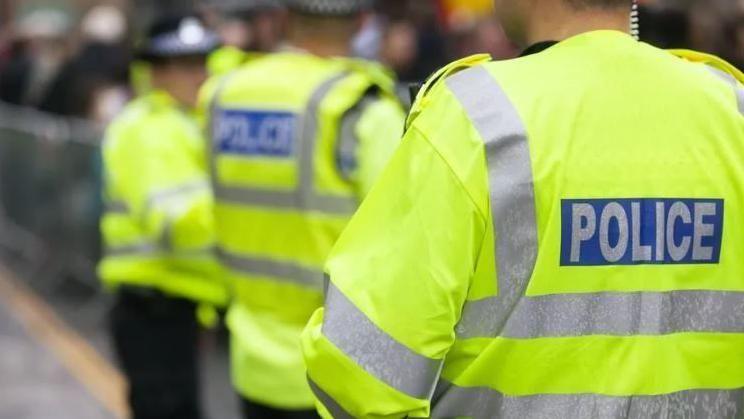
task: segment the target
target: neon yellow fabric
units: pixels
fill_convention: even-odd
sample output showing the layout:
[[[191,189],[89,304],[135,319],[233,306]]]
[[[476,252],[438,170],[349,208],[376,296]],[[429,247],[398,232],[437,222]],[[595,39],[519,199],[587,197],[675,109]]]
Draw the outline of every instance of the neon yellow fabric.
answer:
[[[458,342],[449,355],[449,361],[443,375],[464,386],[480,386],[507,390],[510,395],[557,394],[574,394],[595,393],[614,396],[667,394],[693,389],[741,389],[744,373],[744,336],[740,334],[681,333],[672,335],[623,337],[595,336],[542,339],[474,339]],[[495,364],[499,366],[499,374],[493,374]],[[649,374],[649,366],[653,366],[653,378]],[[470,354],[478,354],[474,360]]]
[[[223,46],[210,54],[207,61],[207,65],[208,71],[211,76],[221,76],[226,75],[251,61],[265,56],[265,54],[254,52],[248,52],[232,46]]]
[[[744,229],[735,219],[744,209],[744,123],[731,88],[711,74],[704,65],[689,63],[616,32],[598,31],[573,37],[539,54],[505,62],[482,64],[500,85],[522,119],[528,135],[537,209],[538,260],[526,294],[532,296],[598,292],[627,292],[689,290],[744,291],[744,263],[741,258]],[[332,282],[367,319],[393,340],[417,355],[445,361],[441,379],[463,387],[487,387],[508,395],[562,394],[653,395],[698,388],[744,388],[744,338],[743,334],[685,333],[657,336],[591,336],[568,338],[513,339],[495,338],[457,339],[455,330],[465,303],[499,295],[487,161],[482,138],[442,78],[422,93],[414,108],[404,140],[382,177],[336,244],[326,266]],[[560,268],[561,198],[673,197],[723,197],[726,201],[724,248],[720,265],[605,266],[580,270]],[[410,398],[360,366],[328,339],[322,329],[327,312],[318,310],[303,333],[303,346],[309,377],[344,410],[354,417],[427,417],[430,400]],[[453,68],[476,66],[483,60],[477,57]],[[324,417],[330,417],[329,406],[320,405]],[[379,369],[394,366],[381,359]]]
[[[155,91],[133,101],[109,128],[103,146],[103,154],[106,183],[104,196],[108,210],[102,219],[101,226],[106,253],[99,266],[99,273],[103,281],[111,287],[126,284],[156,288],[168,294],[214,305],[225,305],[227,296],[225,285],[222,281],[220,267],[212,253],[214,242],[213,200],[209,186],[204,159],[204,145],[197,126],[190,116],[179,108],[173,99],[164,92]]]
[[[207,61],[207,66],[209,74],[213,76],[217,76],[224,75],[234,70],[239,67],[247,61],[247,53],[235,47],[229,46],[223,46],[210,54]]]
[[[679,57],[692,62],[701,63],[712,66],[732,75],[740,82],[744,84],[744,72],[743,72],[731,64],[715,56],[696,51],[680,49],[670,50],[671,53]]]
[[[313,312],[322,305],[322,267],[329,252],[351,215],[298,208],[275,207],[270,204],[248,204],[222,199],[218,195],[216,210],[218,242],[222,251],[246,260],[291,266],[318,275],[318,284],[298,283],[295,279],[230,269],[236,299],[228,314],[228,321],[233,338],[232,355],[233,382],[239,393],[246,398],[283,409],[309,409],[315,404],[307,382],[300,349],[300,333]],[[319,106],[318,127],[312,161],[312,191],[316,194],[359,202],[371,186],[397,145],[403,130],[405,116],[392,91],[393,81],[379,67],[357,61],[342,59],[325,59],[302,53],[277,53],[252,62],[222,78],[211,81],[203,93],[201,111],[205,114],[222,110],[272,111],[303,115],[313,95],[328,79],[339,78],[323,98]],[[301,168],[296,156],[283,158],[274,156],[219,153],[213,159],[215,183],[226,187],[290,193],[302,187]],[[341,173],[336,156],[340,140],[340,126],[344,116],[358,104],[372,88],[377,90],[376,99],[366,107],[353,127],[358,143],[355,149],[356,165],[348,179]],[[213,119],[207,123],[214,128]]]

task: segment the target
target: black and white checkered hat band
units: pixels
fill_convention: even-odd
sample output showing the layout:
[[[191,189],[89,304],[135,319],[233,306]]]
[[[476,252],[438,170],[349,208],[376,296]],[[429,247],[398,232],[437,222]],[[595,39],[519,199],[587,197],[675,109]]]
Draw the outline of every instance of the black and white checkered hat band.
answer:
[[[284,6],[284,0],[213,0],[209,3],[223,11],[248,11],[279,8]]]
[[[214,33],[208,32],[200,39],[190,42],[185,42],[179,34],[175,33],[162,35],[151,40],[143,50],[143,54],[148,56],[163,57],[172,57],[207,54],[211,52],[220,45],[220,38]]]
[[[337,16],[351,15],[370,8],[373,4],[373,0],[288,0],[288,6],[293,9],[309,14]]]

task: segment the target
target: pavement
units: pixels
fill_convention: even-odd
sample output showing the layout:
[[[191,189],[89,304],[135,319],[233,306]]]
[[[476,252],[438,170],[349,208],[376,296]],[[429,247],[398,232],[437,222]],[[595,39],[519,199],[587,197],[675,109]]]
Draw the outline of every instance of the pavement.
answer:
[[[73,419],[115,419],[114,414],[103,407],[67,369],[53,353],[31,337],[17,319],[4,307],[0,306],[0,381],[0,419],[40,419],[44,418]]]
[[[51,286],[11,271],[0,264],[0,419],[125,419],[129,417],[126,401],[126,382],[113,357],[106,329],[106,314],[109,303],[106,296],[78,289],[76,285],[58,281]],[[202,344],[204,355],[202,360],[203,398],[208,419],[239,419],[238,404],[230,385],[227,344],[223,334],[211,332],[205,334]]]

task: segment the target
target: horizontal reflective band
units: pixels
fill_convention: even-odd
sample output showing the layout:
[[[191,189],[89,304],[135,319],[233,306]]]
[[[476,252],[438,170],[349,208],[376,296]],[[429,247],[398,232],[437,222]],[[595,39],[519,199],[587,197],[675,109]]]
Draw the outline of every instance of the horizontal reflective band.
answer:
[[[325,318],[322,330],[324,336],[358,365],[374,377],[401,392],[418,399],[427,399],[431,397],[442,366],[444,362],[420,355],[398,342],[377,326],[362,312],[339,290],[331,283],[328,287],[325,306]]]
[[[500,310],[498,297],[466,303],[460,324],[456,327],[458,338],[496,337],[519,338],[562,337],[596,335],[624,336],[641,335],[660,335],[688,332],[744,333],[744,292],[675,291],[666,293],[613,293],[556,295],[524,298],[510,315],[503,329],[493,319],[493,313]]]
[[[105,250],[105,256],[110,257],[144,256],[153,255],[163,253],[162,248],[151,243],[143,243],[139,244],[136,244],[124,246],[108,247]]]
[[[281,209],[304,211],[314,211],[337,215],[351,215],[356,211],[358,204],[357,199],[349,197],[312,195],[305,197],[293,191],[283,192],[255,188],[229,187],[221,185],[215,185],[215,194],[219,202],[251,206],[250,205]]]
[[[484,319],[500,330],[516,305],[522,298],[534,268],[538,246],[534,187],[530,151],[526,129],[517,110],[499,84],[484,66],[477,66],[456,74],[447,80],[447,86],[458,100],[485,143],[489,185],[491,214],[494,228],[498,289],[498,304],[489,307],[490,317]]]
[[[150,243],[144,243],[132,245],[109,247],[105,248],[105,257],[120,257],[143,256],[157,256],[166,255],[174,257],[188,257],[207,256],[214,255],[215,251],[214,246],[210,246],[186,250],[175,250],[165,249],[161,246]]]
[[[105,212],[107,213],[121,215],[125,215],[129,214],[129,210],[128,206],[125,202],[121,201],[107,201],[105,204]]]
[[[352,419],[355,417],[348,413],[332,398],[319,387],[313,380],[308,377],[308,382],[311,390],[316,397],[325,407],[331,414],[334,419]]]
[[[663,395],[647,396],[617,397],[592,394],[564,395],[541,395],[517,397],[508,397],[490,388],[465,388],[444,383],[438,391],[442,394],[433,404],[432,418],[469,417],[479,419],[502,417],[507,418],[566,418],[577,419],[642,418],[708,418],[731,419],[740,418],[744,412],[744,389],[726,390],[695,390]]]
[[[321,270],[317,270],[289,262],[282,262],[274,260],[238,255],[219,248],[217,252],[220,260],[229,268],[237,272],[245,274],[269,278],[319,290],[322,290],[323,284],[324,274]]]
[[[211,185],[207,180],[199,180],[190,182],[175,186],[171,188],[166,188],[150,195],[147,200],[145,207],[145,213],[149,212],[154,207],[170,200],[174,199],[178,199],[198,193],[208,192]]]
[[[708,66],[708,69],[715,75],[730,84],[734,90],[737,100],[739,110],[744,116],[744,86],[733,76],[723,71],[713,67]]]

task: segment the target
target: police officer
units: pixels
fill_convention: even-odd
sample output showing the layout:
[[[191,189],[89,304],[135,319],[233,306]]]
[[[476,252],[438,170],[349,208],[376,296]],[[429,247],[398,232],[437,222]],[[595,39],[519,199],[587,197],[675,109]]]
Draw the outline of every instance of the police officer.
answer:
[[[481,55],[454,63],[437,74],[422,90],[410,116],[402,145],[366,201],[337,243],[326,267],[330,277],[324,311],[318,309],[302,337],[308,374],[326,417],[616,418],[688,417],[693,418],[740,418],[744,413],[744,235],[739,219],[744,207],[744,75],[716,57],[688,51],[667,52],[637,41],[628,34],[629,0],[505,0],[495,2],[512,38],[533,46],[524,57],[499,63]]]
[[[106,253],[98,268],[104,283],[117,293],[112,315],[113,337],[117,353],[130,385],[129,399],[134,419],[201,418],[198,384],[197,343],[199,332],[197,305],[218,306],[226,304],[226,291],[219,275],[220,266],[213,256],[214,239],[213,202],[206,168],[203,137],[189,110],[194,108],[199,87],[206,77],[205,62],[207,54],[217,46],[217,37],[192,16],[173,16],[160,18],[152,27],[140,52],[140,58],[150,63],[152,90],[132,101],[108,129],[103,146],[106,212],[101,223]]]
[[[393,152],[403,131],[405,114],[395,98],[394,83],[384,70],[376,65],[347,58],[351,41],[369,4],[359,0],[297,0],[289,3],[289,44],[285,50],[245,65],[205,93],[211,111],[213,180],[215,184],[217,229],[220,257],[231,273],[235,299],[227,316],[232,338],[233,382],[244,401],[245,416],[251,418],[316,417],[313,396],[306,379],[300,347],[300,335],[311,314],[323,304],[323,264],[332,246]]]

